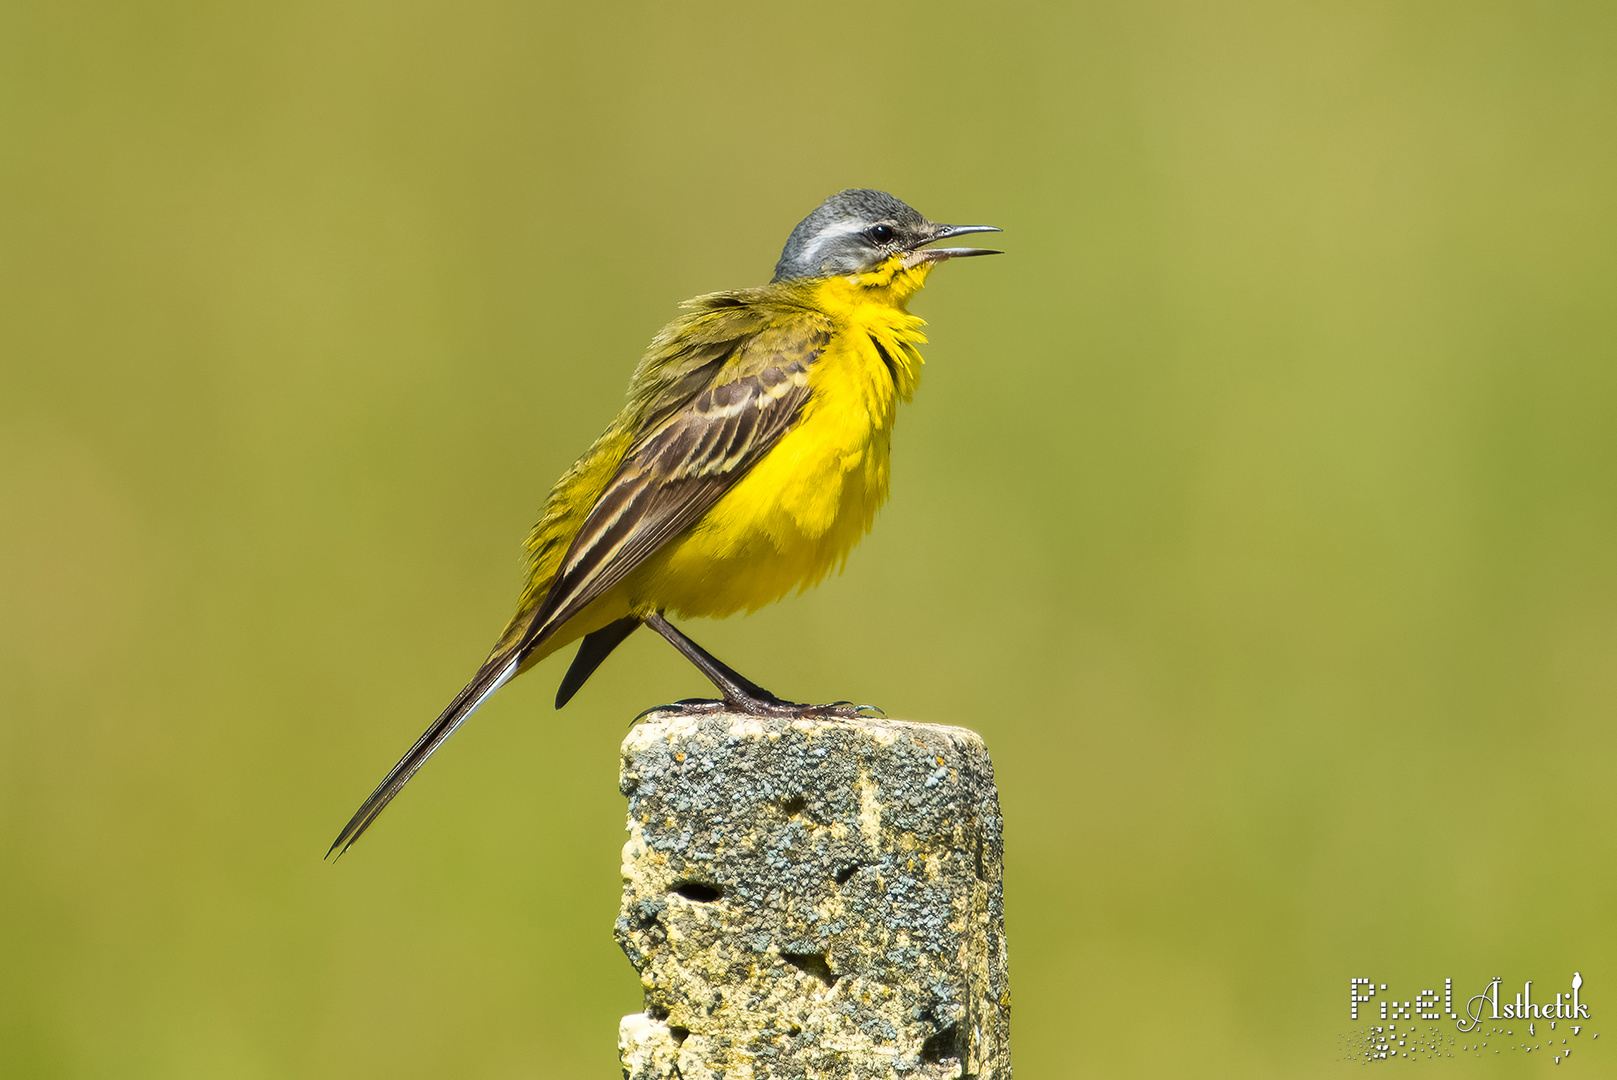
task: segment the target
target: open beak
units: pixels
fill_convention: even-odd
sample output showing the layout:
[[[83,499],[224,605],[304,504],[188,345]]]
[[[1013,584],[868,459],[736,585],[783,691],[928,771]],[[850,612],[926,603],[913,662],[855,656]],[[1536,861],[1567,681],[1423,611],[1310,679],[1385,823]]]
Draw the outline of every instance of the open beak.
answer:
[[[972,248],[932,248],[917,246],[908,253],[905,260],[906,266],[912,267],[925,262],[939,262],[953,258],[999,254],[1004,253],[995,249]],[[966,234],[1001,231],[998,227],[982,225],[974,226],[938,225],[927,239],[922,241],[922,245]]]

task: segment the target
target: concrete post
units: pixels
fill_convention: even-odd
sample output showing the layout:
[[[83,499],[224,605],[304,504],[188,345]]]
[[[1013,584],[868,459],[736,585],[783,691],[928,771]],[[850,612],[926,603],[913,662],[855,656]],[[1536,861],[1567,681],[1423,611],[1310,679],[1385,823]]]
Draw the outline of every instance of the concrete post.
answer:
[[[1001,820],[990,759],[980,738],[966,729],[882,720],[772,720],[725,714],[697,717],[656,714],[631,730],[622,747],[621,789],[629,801],[623,901],[616,936],[642,978],[646,1011],[621,1021],[620,1048],[626,1080],[731,1080],[859,1078],[1010,1080],[1009,1005],[1001,887]]]

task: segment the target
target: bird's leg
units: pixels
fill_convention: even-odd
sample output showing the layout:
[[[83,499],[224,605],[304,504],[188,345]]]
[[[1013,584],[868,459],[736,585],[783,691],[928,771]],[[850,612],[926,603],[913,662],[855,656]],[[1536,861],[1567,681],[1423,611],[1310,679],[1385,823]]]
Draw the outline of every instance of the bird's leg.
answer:
[[[728,708],[752,715],[786,717],[830,716],[851,718],[882,714],[871,706],[856,706],[849,702],[837,702],[830,705],[806,705],[785,701],[736,672],[670,624],[661,614],[654,612],[644,617],[644,623],[662,636],[707,677],[721,691],[722,703],[694,699],[675,703],[679,709],[689,712],[710,712]]]
[[[746,707],[750,704],[776,706],[788,704],[732,669],[673,626],[659,613],[652,613],[644,619],[645,624],[662,636],[707,677],[720,691],[726,704],[739,707],[746,711],[756,711]]]

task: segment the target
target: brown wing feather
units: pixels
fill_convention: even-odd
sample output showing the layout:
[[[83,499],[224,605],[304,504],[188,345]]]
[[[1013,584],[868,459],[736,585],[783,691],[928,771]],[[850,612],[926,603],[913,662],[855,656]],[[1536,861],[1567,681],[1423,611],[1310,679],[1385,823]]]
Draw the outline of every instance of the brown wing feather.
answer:
[[[567,620],[620,581],[652,553],[695,522],[791,428],[808,398],[807,371],[829,341],[832,327],[826,317],[800,307],[784,318],[782,308],[747,303],[743,293],[699,298],[697,315],[665,328],[635,376],[639,395],[630,407],[640,420],[628,452],[575,534],[541,602],[519,614],[484,665],[351,818],[328,853],[344,851],[356,841],[435,750],[477,707],[519,670],[523,659]],[[602,440],[618,438],[615,427]]]
[[[632,448],[575,538],[523,647],[532,647],[620,581],[660,547],[696,522],[792,427],[809,396],[808,369],[829,339],[829,330],[821,330],[804,341],[801,333],[786,354],[773,353],[775,363],[699,391],[686,407],[672,414]]]

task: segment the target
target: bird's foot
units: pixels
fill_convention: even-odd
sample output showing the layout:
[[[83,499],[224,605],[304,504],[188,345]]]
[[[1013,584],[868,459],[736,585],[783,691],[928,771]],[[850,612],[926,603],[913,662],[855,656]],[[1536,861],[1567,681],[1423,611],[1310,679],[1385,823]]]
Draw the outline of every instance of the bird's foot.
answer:
[[[722,699],[689,698],[647,709],[636,717],[630,727],[650,717],[663,715],[698,716],[735,712],[752,716],[783,719],[829,718],[836,719],[884,719],[887,715],[876,706],[856,704],[850,701],[840,701],[819,705],[790,702],[771,695],[765,696],[740,696]]]
[[[630,728],[649,718],[668,715],[677,716],[692,716],[709,715],[726,711],[726,703],[720,700],[695,698],[689,698],[648,708],[636,716],[631,722]]]
[[[824,716],[851,719],[887,719],[887,714],[877,706],[869,704],[857,704],[850,701],[843,700],[823,705],[809,707],[815,710],[811,715]]]

